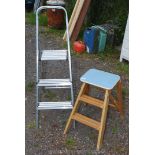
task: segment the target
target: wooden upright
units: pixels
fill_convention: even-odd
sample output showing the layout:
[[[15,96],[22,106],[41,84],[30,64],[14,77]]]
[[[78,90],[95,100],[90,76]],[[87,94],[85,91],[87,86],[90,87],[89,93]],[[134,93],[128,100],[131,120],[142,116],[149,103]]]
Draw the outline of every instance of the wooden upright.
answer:
[[[91,2],[91,0],[77,0],[75,4],[75,6],[73,10],[72,14],[69,21],[69,33],[71,42],[74,42],[77,38],[80,31],[81,27],[83,23],[87,12],[90,4]],[[63,37],[63,40],[66,40],[66,31]]]

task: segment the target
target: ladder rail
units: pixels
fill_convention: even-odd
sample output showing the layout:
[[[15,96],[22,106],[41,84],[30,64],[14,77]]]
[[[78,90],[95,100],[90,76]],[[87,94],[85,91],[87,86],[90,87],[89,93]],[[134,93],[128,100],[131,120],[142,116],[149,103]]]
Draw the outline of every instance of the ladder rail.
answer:
[[[39,65],[38,67],[39,63],[38,65],[39,57],[39,23],[38,16],[38,12],[36,12],[36,83],[38,83],[39,78],[38,73],[39,73],[38,69]]]
[[[35,0],[34,6],[33,11],[34,9],[34,13],[35,13],[37,9],[40,5],[40,0]]]
[[[66,27],[67,41],[68,53],[69,69],[69,76],[72,83],[72,76],[71,71],[72,73],[71,64],[71,55],[70,50],[71,52],[70,46],[69,31],[68,17],[67,12],[65,8],[60,6],[42,6],[38,8],[36,12],[36,49],[37,61],[36,59],[37,63],[36,61],[37,66],[35,67],[37,67],[36,72],[37,72],[36,81],[38,82],[39,77],[38,76],[38,71],[39,73],[38,69],[39,53],[40,55],[39,50],[39,19],[38,21],[39,14],[41,10],[50,9],[60,9],[64,11],[65,13],[66,19],[65,17],[66,21]]]

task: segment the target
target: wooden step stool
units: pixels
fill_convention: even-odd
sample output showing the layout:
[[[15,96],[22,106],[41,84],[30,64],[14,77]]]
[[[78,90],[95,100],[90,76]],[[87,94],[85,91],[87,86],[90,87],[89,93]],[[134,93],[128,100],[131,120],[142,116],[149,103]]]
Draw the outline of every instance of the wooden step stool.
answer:
[[[71,124],[72,120],[75,120],[86,125],[95,129],[99,131],[98,139],[97,144],[97,150],[99,150],[101,146],[103,138],[103,134],[105,129],[106,120],[108,108],[108,106],[111,106],[117,109],[120,113],[123,118],[122,99],[122,86],[120,78],[120,76],[102,71],[95,69],[91,69],[87,71],[80,79],[83,83],[80,91],[76,101],[73,109],[71,113],[68,121],[65,128],[64,133],[65,134],[66,134]],[[86,102],[88,104],[101,108],[102,112],[101,117],[101,121],[99,122],[97,121],[80,114],[78,111],[80,105],[80,101]],[[105,91],[104,101],[88,96],[89,91],[89,87],[90,85],[98,87],[104,89]],[[112,96],[111,92],[112,90],[116,85],[117,87],[117,100]],[[110,103],[109,104],[109,99],[112,102]]]

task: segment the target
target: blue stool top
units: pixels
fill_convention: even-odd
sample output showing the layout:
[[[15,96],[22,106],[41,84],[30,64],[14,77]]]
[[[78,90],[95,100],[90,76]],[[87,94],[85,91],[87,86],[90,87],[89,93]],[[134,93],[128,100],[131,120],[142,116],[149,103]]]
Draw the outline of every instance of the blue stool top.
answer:
[[[91,84],[91,85],[106,89],[110,90],[113,89],[113,88],[117,83],[120,79],[120,76],[110,73],[95,69],[90,69],[82,76],[81,76],[80,80],[85,83]]]

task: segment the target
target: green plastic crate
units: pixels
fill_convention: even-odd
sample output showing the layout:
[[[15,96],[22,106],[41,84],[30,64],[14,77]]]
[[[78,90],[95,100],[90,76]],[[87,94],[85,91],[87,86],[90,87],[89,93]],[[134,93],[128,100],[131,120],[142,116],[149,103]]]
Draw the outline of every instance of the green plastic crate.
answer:
[[[104,52],[104,48],[105,50],[107,36],[106,31],[102,30],[100,30],[99,36],[98,40],[99,38],[98,52]]]

